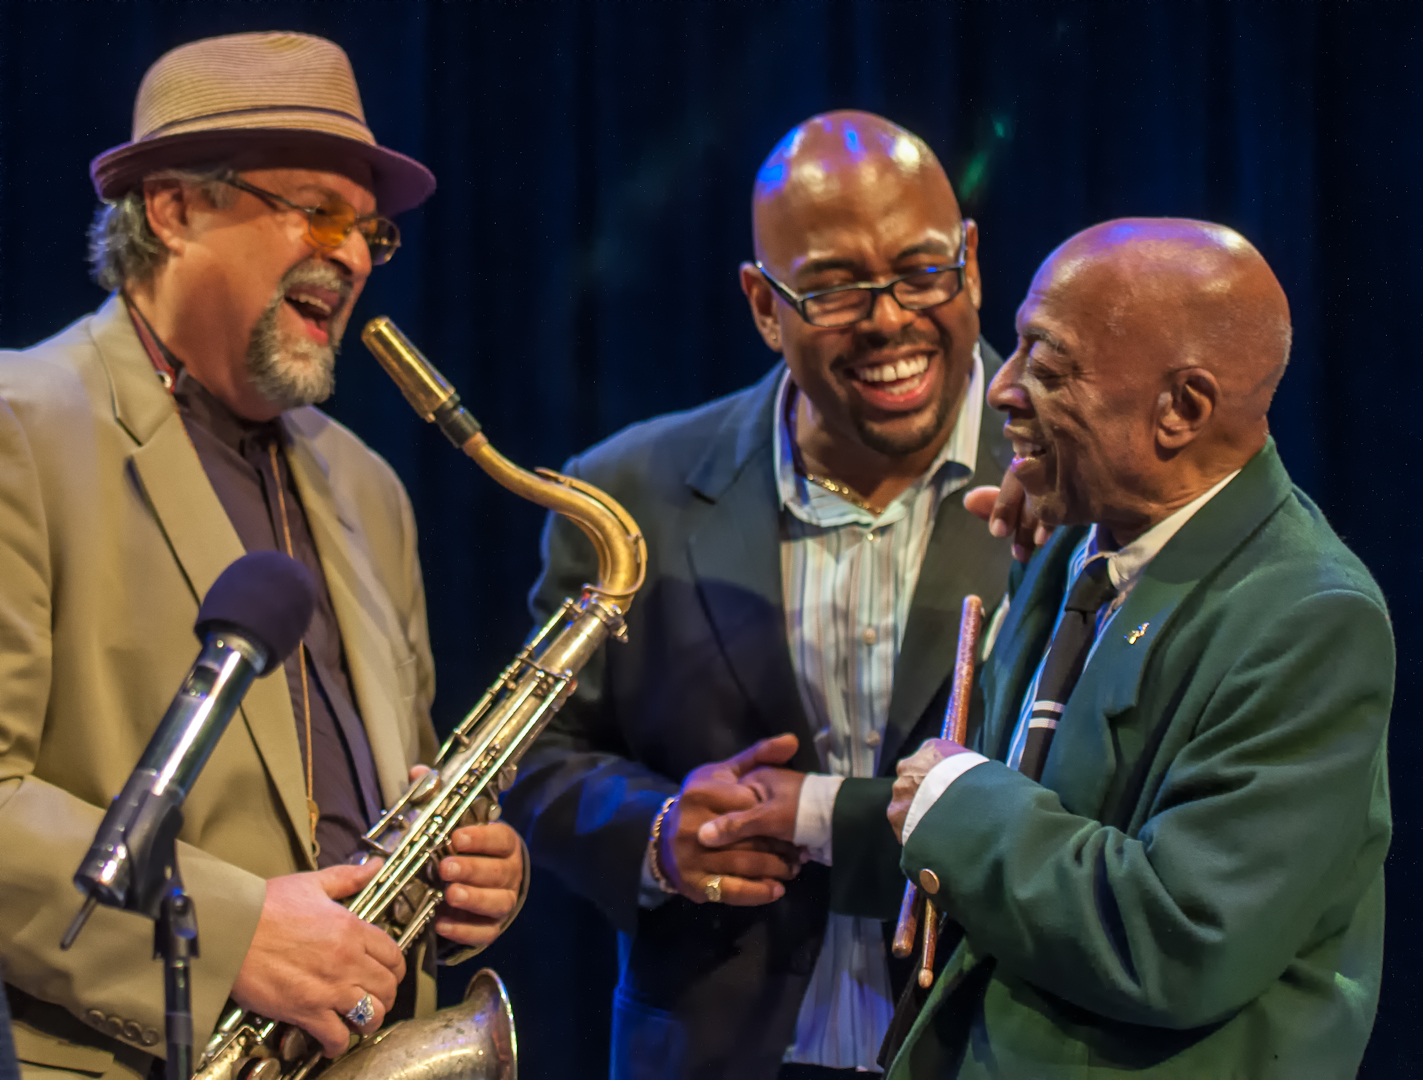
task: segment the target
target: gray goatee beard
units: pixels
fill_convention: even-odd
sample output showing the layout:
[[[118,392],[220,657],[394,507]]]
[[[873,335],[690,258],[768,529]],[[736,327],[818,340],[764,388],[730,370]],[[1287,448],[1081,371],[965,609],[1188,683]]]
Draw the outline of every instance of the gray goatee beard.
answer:
[[[351,288],[334,269],[317,261],[307,261],[297,265],[283,277],[272,300],[257,321],[250,337],[246,355],[247,371],[254,387],[265,398],[285,410],[320,403],[329,398],[335,389],[335,364],[348,313],[346,305]],[[283,332],[278,321],[288,291],[297,285],[313,285],[339,292],[342,297],[340,306],[328,322],[328,345],[319,344],[305,335],[292,335]]]

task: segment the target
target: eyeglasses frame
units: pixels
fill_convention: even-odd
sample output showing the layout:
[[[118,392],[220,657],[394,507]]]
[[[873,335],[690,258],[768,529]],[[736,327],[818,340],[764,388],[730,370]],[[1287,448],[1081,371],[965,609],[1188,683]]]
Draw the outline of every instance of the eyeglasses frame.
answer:
[[[809,325],[827,329],[842,329],[873,315],[880,295],[886,293],[905,311],[922,311],[951,302],[963,293],[966,283],[967,244],[968,228],[973,221],[964,218],[962,239],[957,263],[945,266],[924,267],[895,277],[885,283],[857,282],[844,284],[805,294],[800,294],[770,274],[758,259],[753,264],[776,293]],[[809,302],[822,297],[852,290],[864,291],[870,295],[870,304],[865,315],[853,321],[828,327],[814,321],[805,313]],[[906,304],[893,292],[894,287],[917,274],[947,272],[957,272],[959,286],[952,295],[943,300],[917,307]]]
[[[375,257],[376,253],[367,242],[367,248],[371,255],[373,265],[382,265],[390,260],[401,245],[400,230],[394,222],[380,214],[357,215],[340,243],[334,246],[323,244],[316,239],[312,227],[312,215],[322,211],[323,207],[308,207],[294,202],[282,196],[250,184],[234,174],[223,178],[219,181],[238,190],[251,194],[267,203],[303,213],[307,217],[308,240],[317,250],[329,252],[336,250],[345,243],[363,221],[383,221],[389,226],[393,234],[393,242],[386,250],[385,257],[377,261]],[[336,196],[332,196],[339,201],[345,203]]]

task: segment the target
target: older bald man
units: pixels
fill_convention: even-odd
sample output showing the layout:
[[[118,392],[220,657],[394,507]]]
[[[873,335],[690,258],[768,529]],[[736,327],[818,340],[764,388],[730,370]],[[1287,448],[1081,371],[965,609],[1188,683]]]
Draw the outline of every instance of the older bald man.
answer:
[[[831,916],[832,896],[861,876],[897,875],[898,847],[885,819],[896,758],[937,730],[947,693],[959,608],[966,591],[1002,597],[1010,555],[962,506],[961,488],[1001,478],[1009,458],[999,422],[984,414],[984,389],[1001,361],[979,337],[977,228],[963,219],[943,169],[923,141],[878,116],[846,111],[808,119],[777,145],[758,174],[753,199],[755,258],[740,269],[754,322],[769,347],[784,358],[757,385],[697,410],[637,425],[571,462],[567,469],[615,494],[646,531],[651,564],[629,624],[629,641],[583,672],[578,692],[525,762],[505,807],[539,861],[606,912],[622,933],[624,963],[613,1028],[613,1077],[812,1077],[873,1067],[895,998],[878,906],[894,910],[902,885]],[[588,580],[594,568],[581,537],[555,517],[533,603],[541,617]],[[759,796],[778,818],[782,839],[751,838],[714,850],[698,840],[697,829],[718,813],[755,807]],[[752,768],[776,764],[758,791],[736,783]],[[838,857],[843,843],[874,865]],[[840,823],[868,836],[842,837]]]
[[[1009,414],[1015,474],[1054,535],[1029,566],[983,673],[987,716],[972,749],[935,739],[901,763],[889,819],[904,841],[902,866],[965,931],[889,1075],[896,1078],[1085,1076],[1341,1078],[1355,1075],[1373,1022],[1382,967],[1383,863],[1391,833],[1384,743],[1393,689],[1394,647],[1384,600],[1368,572],[1286,474],[1268,430],[1267,409],[1289,354],[1287,299],[1265,261],[1240,235],[1218,225],[1178,220],[1119,220],[1073,237],[1042,265],[1018,314],[1019,346],[993,380],[988,400]]]

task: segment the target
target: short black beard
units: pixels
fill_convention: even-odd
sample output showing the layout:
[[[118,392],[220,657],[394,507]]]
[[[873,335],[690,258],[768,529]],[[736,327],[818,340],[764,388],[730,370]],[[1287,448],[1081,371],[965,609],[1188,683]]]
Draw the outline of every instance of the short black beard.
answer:
[[[860,441],[868,448],[884,456],[894,458],[910,456],[927,448],[943,435],[946,427],[952,425],[957,398],[953,395],[955,391],[946,375],[941,396],[933,405],[933,412],[929,423],[904,435],[892,436],[881,430],[878,424],[852,411],[851,418]],[[947,372],[952,343],[945,334],[929,334],[906,327],[904,331],[893,338],[878,334],[868,336],[858,343],[855,354],[862,356],[879,349],[901,347],[908,345],[930,345],[936,348]],[[837,365],[855,366],[855,359],[837,360]]]
[[[904,435],[892,436],[879,429],[877,424],[858,415],[852,417],[860,441],[871,450],[888,457],[906,457],[922,451],[934,443],[952,423],[954,402],[950,397],[950,391],[946,381],[944,394],[934,403],[931,421],[922,428]]]

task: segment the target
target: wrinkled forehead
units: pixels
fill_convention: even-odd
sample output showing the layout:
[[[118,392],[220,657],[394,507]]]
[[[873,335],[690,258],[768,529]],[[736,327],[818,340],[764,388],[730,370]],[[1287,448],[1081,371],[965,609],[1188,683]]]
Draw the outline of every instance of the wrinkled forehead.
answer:
[[[1118,340],[1133,329],[1127,317],[1132,309],[1135,287],[1129,276],[1124,276],[1120,267],[1079,250],[1059,249],[1041,265],[1016,313],[1016,331],[1024,338],[1042,341],[1058,351],[1074,354],[1083,359],[1096,352],[1105,339]]]

